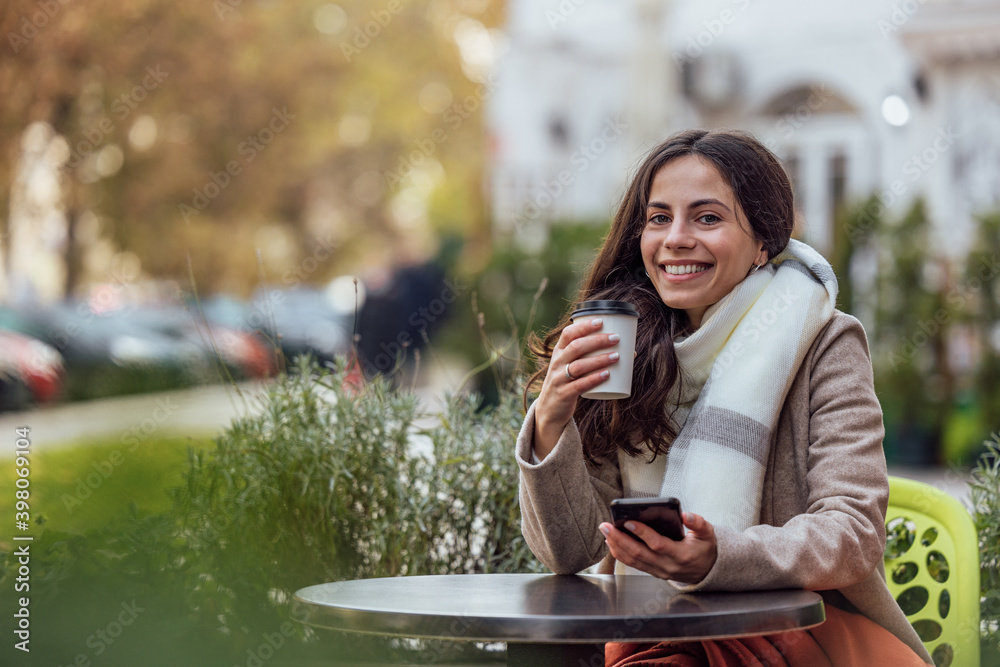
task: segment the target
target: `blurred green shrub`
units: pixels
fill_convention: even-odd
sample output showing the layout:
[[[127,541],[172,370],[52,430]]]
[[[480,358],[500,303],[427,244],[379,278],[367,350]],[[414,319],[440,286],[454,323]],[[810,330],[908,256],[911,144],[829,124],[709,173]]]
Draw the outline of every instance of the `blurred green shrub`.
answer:
[[[887,415],[887,437],[899,463],[915,465],[930,465],[938,463],[944,422],[954,400],[954,380],[947,358],[947,331],[956,313],[953,305],[945,302],[946,287],[943,279],[946,269],[938,263],[929,242],[930,222],[924,203],[919,199],[900,220],[879,229],[881,246],[888,255],[880,264],[878,287],[879,308],[876,312],[875,329],[877,344],[874,365],[879,396]]]
[[[190,451],[186,479],[172,491],[172,508],[160,515],[121,518],[103,529],[76,536],[49,530],[32,546],[32,591],[40,647],[37,664],[69,664],[81,653],[95,657],[87,643],[97,624],[123,602],[135,601],[144,611],[114,648],[115,664],[245,664],[256,646],[283,627],[295,627],[272,664],[315,664],[295,660],[356,661],[419,655],[428,645],[317,632],[295,623],[290,602],[296,589],[333,580],[442,573],[529,572],[543,571],[519,534],[518,471],[511,449],[523,415],[517,392],[506,392],[496,406],[484,408],[478,396],[445,396],[437,409],[426,410],[412,393],[395,390],[380,376],[358,388],[346,382],[348,370],[342,359],[329,369],[302,358],[293,370],[270,384],[253,414],[237,420],[215,440],[215,450]],[[436,646],[436,656],[489,656],[473,646],[452,642]],[[12,586],[18,562],[5,553],[2,586]]]
[[[885,450],[891,463],[917,465],[952,463],[971,465],[981,451],[980,434],[989,429],[989,420],[1000,406],[1000,359],[996,351],[996,328],[1000,320],[1000,295],[995,278],[1000,269],[997,258],[1000,249],[1000,213],[980,218],[976,243],[957,267],[933,245],[930,216],[919,198],[900,219],[892,219],[875,196],[854,207],[844,209],[838,219],[831,261],[841,283],[839,307],[859,317],[867,327],[872,353],[876,388],[883,408],[886,426]]]
[[[62,399],[69,401],[83,401],[116,396],[121,396],[173,390],[219,381],[218,375],[211,375],[203,369],[191,367],[158,365],[132,366],[121,366],[108,361],[107,363],[75,366],[66,375]]]
[[[982,343],[980,347],[980,357],[976,365],[971,389],[972,401],[975,405],[977,433],[988,432],[995,424],[995,420],[1000,413],[1000,333],[1000,264],[1000,211],[980,218],[977,237],[965,266],[962,295],[967,296],[968,306],[963,323],[971,329]]]
[[[1000,665],[1000,434],[994,432],[991,439],[984,443],[985,451],[973,471],[973,476],[970,486],[971,509],[979,537],[981,578],[981,613],[984,644],[984,666],[986,656],[992,655],[998,658],[995,662]]]
[[[212,577],[212,586],[221,594],[220,621],[234,632],[255,606],[284,606],[297,588],[327,581],[399,575],[533,571],[541,568],[521,538],[517,497],[518,471],[510,451],[522,418],[518,396],[509,392],[497,406],[482,410],[476,396],[446,396],[438,412],[425,414],[414,394],[394,390],[379,375],[356,391],[345,384],[346,372],[342,362],[331,372],[301,358],[295,371],[270,386],[258,414],[237,421],[217,439],[214,453],[193,453],[186,484],[176,490],[175,505],[188,548]]]

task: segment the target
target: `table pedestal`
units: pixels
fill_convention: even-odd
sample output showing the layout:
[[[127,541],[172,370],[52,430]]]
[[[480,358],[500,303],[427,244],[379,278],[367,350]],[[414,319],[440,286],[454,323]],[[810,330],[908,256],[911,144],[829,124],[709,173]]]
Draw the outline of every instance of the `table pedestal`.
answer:
[[[507,643],[507,665],[521,667],[604,667],[605,663],[604,644],[563,644],[517,643]]]

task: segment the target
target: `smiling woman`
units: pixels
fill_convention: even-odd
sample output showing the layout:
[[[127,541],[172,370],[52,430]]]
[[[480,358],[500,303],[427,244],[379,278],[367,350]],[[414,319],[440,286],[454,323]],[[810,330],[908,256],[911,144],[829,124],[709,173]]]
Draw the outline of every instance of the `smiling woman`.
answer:
[[[889,489],[881,440],[884,434],[864,332],[857,320],[836,310],[837,280],[828,262],[806,244],[791,239],[794,195],[778,159],[751,136],[738,132],[697,130],[673,136],[650,152],[631,182],[576,301],[625,300],[639,312],[631,396],[614,402],[580,399],[605,381],[607,368],[619,362],[618,343],[598,318],[565,318],[546,338],[530,343],[541,364],[524,393],[538,390],[517,439],[523,533],[534,554],[556,573],[573,573],[602,561],[601,572],[650,575],[673,581],[686,590],[738,590],[803,588],[823,594],[828,619],[820,628],[746,640],[608,646],[608,665],[663,664],[748,665],[921,665],[931,659],[886,586],[882,574],[884,508]],[[636,539],[610,523],[610,500],[676,496],[684,510],[685,537],[675,542],[636,520],[623,525]]]
[[[684,311],[693,329],[698,327],[707,308],[729,293],[753,268],[762,266],[768,260],[762,242],[755,239],[749,224],[731,189],[717,169],[708,161],[693,155],[679,158],[664,165],[657,173],[651,186],[646,223],[642,231],[641,249],[644,266],[656,291],[667,306]]]

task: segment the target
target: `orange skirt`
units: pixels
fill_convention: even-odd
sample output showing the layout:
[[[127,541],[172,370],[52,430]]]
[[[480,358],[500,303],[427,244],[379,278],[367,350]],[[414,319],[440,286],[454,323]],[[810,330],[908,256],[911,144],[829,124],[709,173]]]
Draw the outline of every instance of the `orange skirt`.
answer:
[[[926,663],[909,647],[892,634],[863,615],[847,612],[827,604],[825,623],[809,630],[800,630],[771,635],[737,639],[661,642],[656,644],[610,643],[606,644],[606,667],[656,667],[667,666],[690,667],[842,667],[884,665],[898,667],[926,667]]]

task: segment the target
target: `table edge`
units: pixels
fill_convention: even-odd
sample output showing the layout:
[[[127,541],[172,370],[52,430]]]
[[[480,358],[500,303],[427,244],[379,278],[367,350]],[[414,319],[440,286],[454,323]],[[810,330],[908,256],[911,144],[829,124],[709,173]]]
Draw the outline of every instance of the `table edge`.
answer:
[[[432,614],[376,611],[327,605],[302,598],[299,594],[312,586],[297,590],[293,596],[292,617],[305,625],[333,631],[393,637],[462,641],[525,643],[593,643],[603,641],[623,641],[671,639],[697,640],[766,635],[815,627],[825,621],[825,609],[822,598],[817,592],[798,589],[785,589],[811,598],[808,602],[771,612],[755,624],[734,620],[742,613],[716,614],[702,618],[638,619],[633,616],[567,616],[554,619],[530,615],[488,616],[463,614],[459,612],[436,612]],[[741,623],[741,630],[732,630],[732,623]],[[684,629],[682,634],[676,633],[680,623]]]

